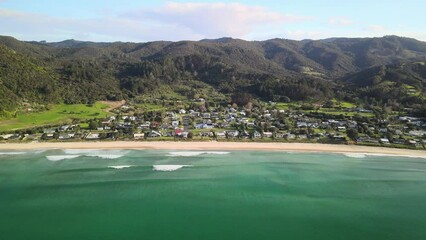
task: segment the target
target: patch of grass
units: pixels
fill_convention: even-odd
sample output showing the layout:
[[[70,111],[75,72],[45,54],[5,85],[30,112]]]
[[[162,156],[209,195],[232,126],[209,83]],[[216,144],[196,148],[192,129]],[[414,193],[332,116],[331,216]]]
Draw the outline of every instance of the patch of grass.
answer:
[[[355,108],[356,106],[356,105],[349,102],[341,101],[340,102],[336,99],[333,99],[332,102],[336,104],[335,105],[339,106],[343,108]]]
[[[292,108],[296,108],[300,107],[300,104],[296,102],[287,103],[277,102],[279,103],[275,103],[277,104],[275,105],[278,110],[288,110]]]
[[[101,118],[111,115],[104,111],[108,106],[108,105],[98,102],[92,105],[78,104],[66,105],[68,104],[62,104],[52,105],[50,109],[46,111],[33,113],[24,113],[20,114],[18,113],[16,117],[8,120],[0,121],[0,131],[10,131],[29,128],[46,125],[66,123],[70,122],[74,119],[86,119]]]

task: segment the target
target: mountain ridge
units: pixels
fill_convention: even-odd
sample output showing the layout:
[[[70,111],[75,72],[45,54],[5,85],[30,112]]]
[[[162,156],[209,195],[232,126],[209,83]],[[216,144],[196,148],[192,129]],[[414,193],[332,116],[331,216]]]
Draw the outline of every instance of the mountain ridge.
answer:
[[[332,38],[320,40],[303,40],[273,39],[262,41],[247,41],[239,39],[227,38],[172,42],[168,41],[158,41],[142,43],[121,42],[101,43],[85,41],[69,40],[53,43],[20,41],[12,37],[0,36],[0,46],[17,54],[29,64],[21,66],[11,58],[5,57],[1,59],[0,64],[14,68],[13,74],[6,75],[0,71],[0,77],[5,84],[0,85],[4,92],[14,92],[16,99],[23,99],[31,101],[62,101],[68,103],[83,103],[100,100],[123,99],[154,91],[161,86],[176,89],[178,93],[187,97],[198,91],[202,93],[201,86],[208,87],[221,94],[234,94],[242,91],[265,100],[278,100],[286,97],[294,100],[323,99],[334,97],[338,91],[346,91],[345,97],[360,99],[363,95],[359,83],[364,75],[361,71],[380,66],[395,66],[426,61],[426,43],[410,38],[387,36],[380,38]],[[19,72],[35,74],[29,65],[34,65],[36,69],[45,69],[49,74],[51,84],[60,97],[43,100],[34,94],[22,95],[20,91],[8,89],[12,82],[19,82]],[[399,73],[399,77],[417,76],[416,89],[423,97],[425,84],[424,75],[412,73],[420,69],[412,68],[406,73]],[[27,86],[32,86],[28,78]],[[34,88],[40,94],[46,94]],[[191,94],[187,93],[188,86]]]

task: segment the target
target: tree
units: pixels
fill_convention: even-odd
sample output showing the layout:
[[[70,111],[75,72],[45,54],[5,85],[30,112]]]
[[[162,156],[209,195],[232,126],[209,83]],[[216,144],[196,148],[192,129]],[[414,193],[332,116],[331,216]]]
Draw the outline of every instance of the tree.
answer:
[[[347,136],[351,139],[355,141],[358,137],[358,131],[356,129],[350,128],[351,129],[347,129],[346,132]]]
[[[99,126],[99,124],[97,120],[91,120],[89,123],[89,128],[92,130],[96,130]]]
[[[188,139],[192,139],[193,137],[193,133],[192,132],[188,132],[188,136],[187,134]]]

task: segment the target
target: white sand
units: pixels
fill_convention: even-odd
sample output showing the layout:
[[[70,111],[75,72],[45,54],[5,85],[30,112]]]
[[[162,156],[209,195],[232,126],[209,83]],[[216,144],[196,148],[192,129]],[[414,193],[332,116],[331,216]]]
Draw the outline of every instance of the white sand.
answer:
[[[207,142],[155,142],[117,141],[115,142],[43,142],[21,143],[10,143],[0,144],[0,150],[16,150],[53,149],[145,149],[184,150],[206,151],[251,150],[280,151],[324,152],[345,153],[380,154],[426,158],[426,151],[422,150],[414,150],[390,148],[374,147],[351,145],[318,144],[310,143],[268,143],[246,142],[217,142],[213,141]]]

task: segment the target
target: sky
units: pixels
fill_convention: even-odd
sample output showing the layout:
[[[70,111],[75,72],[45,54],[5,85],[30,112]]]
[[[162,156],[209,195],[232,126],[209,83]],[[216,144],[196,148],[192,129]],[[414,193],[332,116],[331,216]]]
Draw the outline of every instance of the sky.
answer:
[[[274,38],[281,38],[298,40],[307,39],[321,39],[335,37],[381,37],[387,35],[394,35],[415,38],[426,42],[426,13],[426,1],[422,0],[286,0],[277,1],[255,0],[240,1],[212,0],[196,1],[170,0],[172,1],[126,0],[0,0],[0,35],[12,36],[21,40],[54,42],[69,39],[103,42],[121,41],[126,42],[142,42],[162,40],[170,41],[212,39],[227,37],[249,40],[264,40]]]

